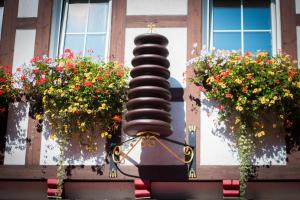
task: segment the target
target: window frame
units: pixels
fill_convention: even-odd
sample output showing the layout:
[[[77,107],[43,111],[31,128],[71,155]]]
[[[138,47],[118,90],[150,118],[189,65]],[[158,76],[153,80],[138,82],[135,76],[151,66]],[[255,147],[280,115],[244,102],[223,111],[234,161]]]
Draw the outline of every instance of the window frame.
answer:
[[[66,29],[67,17],[69,0],[54,0],[53,5],[52,27],[51,30],[51,39],[50,43],[49,56],[54,57],[56,57],[62,54],[64,50],[64,44],[66,32]],[[105,61],[108,60],[110,49],[111,34],[112,12],[112,0],[108,0],[108,4],[107,23],[106,32],[101,32],[101,34],[105,34],[106,35],[105,42],[105,47],[104,58],[101,58]],[[86,36],[91,34],[89,34],[86,29],[84,33],[85,37],[84,46],[86,45]],[[84,48],[81,54],[86,56],[85,53]],[[87,0],[87,3],[90,3],[90,0]],[[73,33],[76,34],[80,34],[78,33]],[[97,31],[97,35],[99,35],[98,33]]]
[[[280,11],[280,0],[270,0],[271,16],[271,30],[243,30],[243,22],[241,22],[242,24],[241,30],[237,30],[215,31],[216,32],[235,32],[239,33],[256,32],[264,32],[271,31],[272,43],[272,54],[275,55],[280,51],[281,47],[281,32]],[[202,36],[203,45],[207,47],[209,49],[213,49],[213,11],[212,13],[213,5],[213,0],[205,0],[203,3],[203,9],[202,26],[203,38]],[[241,41],[242,53],[244,53],[244,34],[241,34]],[[241,18],[243,18],[243,14],[242,13]],[[243,6],[241,3],[241,9]],[[243,9],[241,12],[243,13]]]
[[[1,13],[0,11],[0,20],[1,18],[0,23],[0,42],[2,37],[3,24],[4,12],[5,8],[4,5],[4,1],[0,0],[0,7],[2,11]]]

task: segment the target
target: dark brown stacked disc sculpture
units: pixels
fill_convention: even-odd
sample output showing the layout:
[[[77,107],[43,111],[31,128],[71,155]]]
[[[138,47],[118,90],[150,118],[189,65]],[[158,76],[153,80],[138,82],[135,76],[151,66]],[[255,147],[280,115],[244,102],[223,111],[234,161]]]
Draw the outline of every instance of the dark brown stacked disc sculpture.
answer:
[[[160,137],[166,137],[172,134],[171,121],[171,116],[169,112],[171,108],[170,104],[171,94],[169,90],[170,86],[168,80],[167,80],[170,76],[169,68],[170,64],[167,57],[169,53],[166,47],[168,43],[167,38],[158,34],[148,33],[137,36],[134,41],[136,46],[133,51],[134,57],[131,63],[134,67],[130,73],[132,79],[129,84],[130,89],[128,93],[128,101],[126,105],[128,111],[125,115],[125,119],[124,132],[131,136],[135,136],[139,133],[145,132],[156,133],[160,135]]]

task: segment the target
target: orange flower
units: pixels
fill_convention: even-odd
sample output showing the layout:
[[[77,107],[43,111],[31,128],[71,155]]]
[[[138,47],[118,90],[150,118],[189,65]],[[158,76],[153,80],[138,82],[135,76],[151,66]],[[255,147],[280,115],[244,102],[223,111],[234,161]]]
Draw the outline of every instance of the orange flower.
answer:
[[[297,70],[295,68],[291,68],[293,69],[289,70],[288,74],[288,78],[291,79],[297,74]]]
[[[247,87],[244,86],[242,89],[243,94],[244,93],[247,93],[248,91]]]
[[[251,55],[252,57],[252,53],[250,52],[246,52],[245,55],[246,56],[250,57]]]
[[[103,80],[103,77],[99,76],[98,77],[97,75],[96,80],[101,81]]]
[[[114,115],[112,119],[116,122],[119,123],[123,120],[122,119],[121,115],[117,114],[115,115]]]
[[[124,72],[123,70],[120,70],[116,72],[116,75],[120,77],[123,77],[125,73]]]

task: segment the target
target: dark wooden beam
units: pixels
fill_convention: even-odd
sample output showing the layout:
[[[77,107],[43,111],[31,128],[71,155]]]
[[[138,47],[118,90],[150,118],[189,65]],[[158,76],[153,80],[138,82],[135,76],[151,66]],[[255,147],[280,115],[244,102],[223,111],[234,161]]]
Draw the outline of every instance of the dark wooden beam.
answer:
[[[197,155],[195,158],[194,162],[196,162],[196,167],[199,168],[200,162],[199,163],[200,153],[200,104],[199,106],[200,98],[200,92],[195,84],[189,83],[186,87],[184,96],[186,103],[186,124],[187,130],[191,126],[196,126],[196,146],[195,150]],[[202,13],[202,0],[188,0],[188,6],[187,29],[187,59],[190,59],[194,56],[190,54],[194,47],[193,46],[196,42],[199,48],[203,47],[202,46],[202,17],[201,19]],[[194,72],[191,67],[187,67],[186,80],[188,80],[194,76]]]
[[[113,179],[109,178],[109,167],[105,166],[99,170],[94,166],[77,166],[71,169],[71,166],[67,180],[76,180],[95,181],[99,180],[106,181],[121,181],[119,180],[127,181],[132,180],[139,176],[139,169],[134,166],[124,166],[118,166],[122,172],[118,172],[118,177]],[[2,165],[0,168],[0,180],[41,180],[56,177],[56,166],[14,166]],[[260,167],[257,172],[257,178],[250,179],[253,181],[300,181],[300,165],[296,166],[290,166],[282,166]],[[220,181],[224,179],[239,179],[239,166],[199,166],[197,169],[197,177],[192,180],[199,181]],[[165,168],[170,168],[173,166],[161,166],[162,170],[156,170],[156,180],[180,181],[189,181],[181,174],[173,174],[168,177],[163,173]],[[174,166],[172,167],[178,168],[178,166]],[[160,167],[154,166],[158,169]],[[144,170],[144,177],[146,172]]]
[[[8,0],[4,2],[4,13],[3,18],[2,31],[0,45],[0,65],[7,65],[11,66],[13,62],[13,58],[15,39],[17,22],[18,8],[18,6],[19,0]]]
[[[282,51],[290,55],[295,59],[297,59],[297,44],[296,25],[296,21],[295,4],[295,0],[283,0],[285,1],[280,1],[281,15],[281,19],[282,39]]]
[[[157,26],[155,27],[186,27],[187,25],[187,17],[185,16],[149,16],[139,15],[137,16],[127,16],[126,19],[126,27],[131,28],[147,28],[148,24],[153,23]]]
[[[296,14],[296,26],[300,26],[300,14]]]
[[[17,19],[17,23],[16,28],[19,29],[36,29],[37,22],[37,18],[33,17],[31,18],[19,18]]]
[[[111,35],[110,56],[115,59],[121,62],[124,62],[125,40],[125,36],[126,16],[126,7],[127,1],[125,0],[116,0],[112,1],[112,18]]]

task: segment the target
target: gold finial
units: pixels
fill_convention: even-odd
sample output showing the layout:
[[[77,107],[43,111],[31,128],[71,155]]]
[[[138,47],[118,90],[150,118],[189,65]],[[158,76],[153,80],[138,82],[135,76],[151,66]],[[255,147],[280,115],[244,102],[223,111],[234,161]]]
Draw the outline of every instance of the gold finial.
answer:
[[[147,27],[149,28],[151,34],[153,30],[156,26],[155,23],[151,22],[150,25],[149,23]]]

